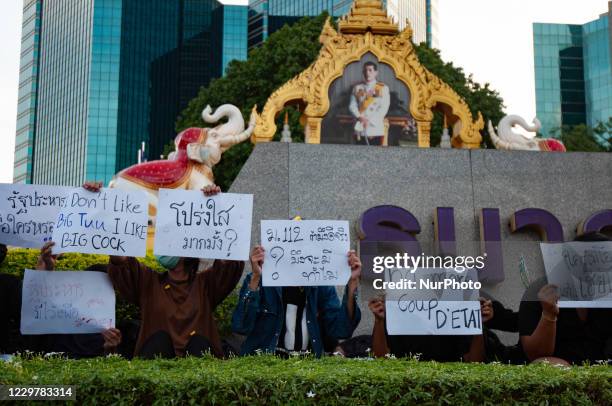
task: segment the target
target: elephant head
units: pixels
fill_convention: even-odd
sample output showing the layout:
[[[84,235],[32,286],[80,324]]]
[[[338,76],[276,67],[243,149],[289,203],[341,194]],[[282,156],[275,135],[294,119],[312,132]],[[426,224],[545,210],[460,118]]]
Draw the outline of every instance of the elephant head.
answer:
[[[192,160],[205,164],[211,168],[220,161],[222,153],[235,145],[245,141],[250,138],[255,126],[257,115],[255,106],[253,109],[248,126],[245,130],[245,126],[241,111],[235,106],[228,104],[220,106],[213,114],[209,105],[203,110],[202,117],[206,123],[215,123],[227,116],[227,122],[207,130],[207,134],[203,142],[189,144],[187,148],[188,157]]]
[[[538,142],[535,138],[536,134],[525,135],[514,132],[513,127],[517,125],[527,130],[535,133],[541,128],[541,124],[536,117],[533,121],[534,126],[530,126],[522,117],[515,115],[510,115],[503,118],[498,125],[499,134],[497,134],[490,120],[488,123],[489,134],[493,143],[497,149],[514,150],[522,150],[539,151],[540,147]]]

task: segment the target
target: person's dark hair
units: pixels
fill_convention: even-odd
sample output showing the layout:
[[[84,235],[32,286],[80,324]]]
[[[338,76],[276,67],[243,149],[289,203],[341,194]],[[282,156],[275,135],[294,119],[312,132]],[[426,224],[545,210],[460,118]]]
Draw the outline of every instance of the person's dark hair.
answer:
[[[190,278],[193,278],[197,272],[199,267],[200,260],[197,258],[189,258],[185,257],[184,259],[183,257],[184,265],[184,270],[188,273]]]
[[[365,63],[364,63],[363,67],[363,71],[364,75],[368,66],[372,66],[376,72],[377,70],[378,72],[378,66],[375,62],[369,61]]]
[[[581,242],[601,242],[612,241],[612,238],[611,238],[604,234],[597,232],[590,232],[582,235],[578,236],[574,239],[574,241]]]

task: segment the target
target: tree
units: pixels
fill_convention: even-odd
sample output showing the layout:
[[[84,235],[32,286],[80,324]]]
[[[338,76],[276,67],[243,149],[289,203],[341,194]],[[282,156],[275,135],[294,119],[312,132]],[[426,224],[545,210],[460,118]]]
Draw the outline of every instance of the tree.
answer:
[[[462,68],[454,66],[453,62],[444,62],[441,57],[439,50],[430,48],[424,43],[415,46],[416,52],[420,62],[428,69],[446,83],[462,97],[467,103],[474,118],[476,118],[479,111],[482,113],[485,123],[490,120],[496,124],[504,117],[504,110],[503,100],[497,91],[492,89],[488,83],[482,85],[474,80],[472,75],[466,76]],[[442,114],[436,114],[432,127],[431,134],[431,145],[435,146],[439,145],[443,124]],[[483,136],[483,147],[488,148],[495,148],[490,138],[485,125],[485,129],[481,133]]]
[[[559,138],[564,144],[568,151],[593,152],[612,152],[612,118],[606,123],[599,123],[595,128],[591,128],[583,124],[574,126],[565,126],[552,130],[552,134],[555,138]]]
[[[594,133],[598,142],[604,147],[607,152],[612,152],[612,117],[609,117],[608,121],[604,123],[600,121],[597,126],[593,129],[593,133]]]
[[[205,126],[200,115],[206,105],[217,106],[227,103],[234,104],[240,108],[244,116],[248,117],[253,106],[257,105],[261,109],[273,91],[308,67],[317,57],[320,49],[319,36],[328,15],[324,13],[317,17],[305,17],[291,26],[287,25],[271,35],[263,45],[250,52],[248,60],[231,62],[224,77],[212,81],[208,87],[203,87],[197,96],[180,115],[176,125],[177,132],[189,127],[198,127]],[[471,76],[467,78],[461,68],[454,67],[452,63],[444,63],[440,57],[439,51],[428,48],[425,44],[415,46],[418,57],[424,65],[446,82],[466,101],[475,115],[480,110],[485,118],[497,123],[503,116],[503,101],[497,92],[491,89],[488,84],[482,85],[475,82]],[[227,190],[252,151],[252,145],[247,142],[233,147],[224,154],[222,160],[214,169],[216,182],[223,190]],[[287,108],[291,129],[295,141],[303,140],[303,128],[299,123],[300,112],[292,108]],[[441,115],[437,115],[432,126],[432,146],[438,145],[443,124]],[[281,128],[284,114],[280,114],[276,124]],[[492,145],[485,133],[485,145]]]

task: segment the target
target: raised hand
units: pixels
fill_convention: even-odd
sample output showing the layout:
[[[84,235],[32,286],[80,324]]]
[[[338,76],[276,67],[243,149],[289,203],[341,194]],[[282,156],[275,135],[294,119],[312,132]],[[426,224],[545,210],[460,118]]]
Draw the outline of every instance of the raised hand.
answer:
[[[260,245],[253,247],[251,252],[250,259],[252,271],[252,275],[249,287],[252,291],[256,291],[259,287],[264,259],[265,255],[265,249]]]
[[[373,313],[376,320],[384,320],[385,318],[385,303],[384,299],[380,297],[376,297],[369,300],[368,306],[370,310]]]
[[[58,256],[56,255],[52,255],[52,247],[56,244],[52,241],[47,241],[41,249],[39,257],[38,257],[36,269],[39,270],[43,270],[50,271],[55,270],[56,260],[57,262]]]
[[[494,312],[492,304],[492,301],[481,297],[480,299],[479,297],[480,302],[481,310],[482,321],[486,323],[487,322],[494,318]]]
[[[122,340],[122,336],[120,330],[115,328],[111,328],[106,330],[101,333],[104,339],[103,347],[106,353],[115,352]]]
[[[362,266],[361,261],[354,250],[348,251],[348,263],[351,270],[351,277],[350,281],[358,283],[360,279]]]
[[[544,315],[551,319],[556,319],[559,313],[559,309],[558,302],[559,299],[558,286],[549,284],[542,287],[538,293],[538,300],[540,301]]]
[[[103,186],[102,182],[91,181],[87,181],[81,186],[85,189],[91,192],[97,193],[101,190]]]
[[[208,185],[210,186],[205,186],[205,187],[201,189],[205,196],[210,197],[208,196],[213,196],[221,193],[221,189],[219,186],[215,185]]]

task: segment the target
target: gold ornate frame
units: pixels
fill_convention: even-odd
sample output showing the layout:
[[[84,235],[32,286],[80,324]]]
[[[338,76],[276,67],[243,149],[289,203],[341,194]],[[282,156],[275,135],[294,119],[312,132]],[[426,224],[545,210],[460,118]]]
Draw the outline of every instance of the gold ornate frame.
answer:
[[[321,142],[321,124],[330,107],[329,88],[334,80],[342,76],[347,65],[360,59],[368,52],[377,57],[379,61],[392,67],[398,79],[407,86],[411,94],[410,111],[417,124],[418,132],[418,146],[430,148],[430,133],[434,108],[442,112],[452,129],[452,145],[456,148],[479,148],[482,140],[480,132],[484,127],[484,122],[481,114],[474,120],[467,103],[449,86],[423,66],[419,61],[411,41],[413,32],[409,25],[400,33],[397,25],[388,17],[379,0],[355,0],[350,13],[339,21],[339,31],[334,30],[328,18],[320,36],[322,48],[316,61],[304,71],[283,85],[270,96],[257,120],[256,126],[251,139],[253,143],[272,141],[277,129],[275,119],[285,106],[298,103],[307,105],[304,111],[305,142],[317,144]]]

